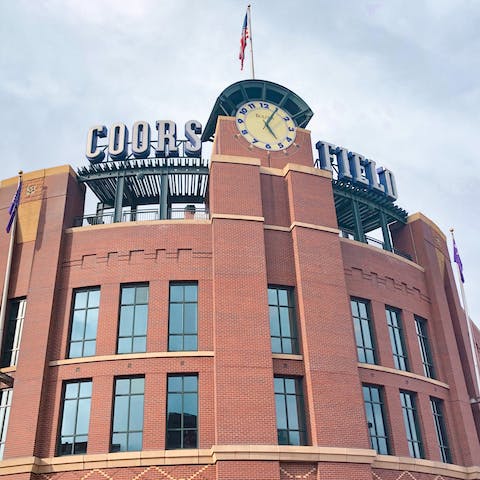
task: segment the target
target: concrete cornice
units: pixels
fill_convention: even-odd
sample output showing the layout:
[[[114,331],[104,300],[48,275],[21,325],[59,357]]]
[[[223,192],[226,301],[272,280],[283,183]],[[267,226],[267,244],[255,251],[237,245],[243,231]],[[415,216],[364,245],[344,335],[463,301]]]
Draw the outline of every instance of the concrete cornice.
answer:
[[[137,353],[123,354],[103,355],[84,357],[56,360],[48,362],[50,367],[51,367],[99,362],[129,360],[155,358],[174,358],[197,357],[214,357],[214,351],[179,351],[177,352],[155,352]]]
[[[365,369],[378,371],[381,372],[393,374],[430,383],[436,386],[446,389],[450,389],[449,385],[441,381],[410,372],[406,371],[399,370],[392,368],[379,365],[363,363],[358,363],[358,367]]]
[[[372,251],[376,251],[380,254],[386,255],[406,263],[411,266],[416,268],[422,272],[425,272],[425,269],[421,266],[412,261],[405,258],[392,252],[382,249],[372,245],[355,240],[341,237],[340,240],[345,243],[349,243],[358,247],[362,248],[366,248]]]
[[[480,480],[480,466],[467,467],[420,459],[381,455],[370,449],[341,448],[331,447],[267,445],[215,445],[208,449],[160,450],[79,455],[43,458],[33,457],[26,457],[7,459],[0,462],[0,476],[27,473],[46,474],[77,470],[86,472],[111,468],[160,466],[167,465],[211,465],[221,461],[252,461],[306,462],[353,463],[368,464],[375,468],[398,471],[416,472],[465,480]]]

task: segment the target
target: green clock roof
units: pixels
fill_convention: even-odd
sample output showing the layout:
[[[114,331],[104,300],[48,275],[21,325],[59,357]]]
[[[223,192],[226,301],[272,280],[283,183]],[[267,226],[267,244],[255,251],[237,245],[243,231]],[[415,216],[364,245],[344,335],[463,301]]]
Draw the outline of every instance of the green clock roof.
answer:
[[[212,141],[216,126],[217,118],[219,115],[230,116],[234,116],[241,105],[252,100],[261,100],[274,103],[289,113],[298,127],[305,128],[311,118],[313,113],[309,106],[296,94],[290,90],[282,86],[269,81],[252,79],[253,80],[242,80],[231,85],[224,90],[217,99],[211,113],[202,136],[202,142],[208,141]]]

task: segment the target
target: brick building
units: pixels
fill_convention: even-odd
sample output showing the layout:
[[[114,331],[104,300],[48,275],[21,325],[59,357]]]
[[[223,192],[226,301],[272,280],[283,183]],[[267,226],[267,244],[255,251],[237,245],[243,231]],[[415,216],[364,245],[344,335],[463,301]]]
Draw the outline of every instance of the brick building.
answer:
[[[123,170],[107,170],[108,161],[91,167],[96,179],[66,166],[26,173],[20,202],[2,352],[0,477],[23,480],[286,479],[480,479],[480,413],[467,331],[457,293],[444,233],[421,213],[408,215],[380,194],[343,183],[315,163],[308,123],[309,111],[294,93],[269,82],[245,81],[228,88],[218,99],[203,135],[214,139],[207,175],[200,163],[186,159],[184,172],[160,165],[157,171],[143,159],[118,190]],[[294,143],[277,151],[255,147],[239,131],[234,111],[246,101],[279,103],[292,116],[299,107]],[[200,187],[206,211],[189,207],[176,219],[172,205],[176,174]],[[166,206],[161,220],[148,220],[130,196],[148,185]],[[99,208],[95,216],[84,216],[85,183],[99,193],[109,190],[117,207],[113,214]],[[18,179],[1,181],[0,206],[4,222]],[[366,233],[375,228],[384,232],[380,247],[369,244]],[[1,234],[0,252],[8,252],[9,235]],[[0,255],[0,270],[5,272],[7,255]],[[221,105],[227,96],[231,103],[230,113]],[[279,93],[286,94],[282,101],[273,102]],[[247,91],[261,86],[261,95]]]

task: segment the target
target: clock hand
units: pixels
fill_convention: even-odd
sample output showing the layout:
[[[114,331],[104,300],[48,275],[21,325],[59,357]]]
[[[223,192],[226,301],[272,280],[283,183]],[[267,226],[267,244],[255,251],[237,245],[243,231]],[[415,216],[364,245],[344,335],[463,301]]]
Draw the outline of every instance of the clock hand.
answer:
[[[278,107],[276,107],[276,108],[269,117],[266,121],[265,124],[266,127],[268,127],[268,125],[277,111],[278,111]]]
[[[271,128],[268,124],[268,123],[264,121],[265,125],[264,128],[266,127],[271,134],[276,140],[277,138],[275,134]]]

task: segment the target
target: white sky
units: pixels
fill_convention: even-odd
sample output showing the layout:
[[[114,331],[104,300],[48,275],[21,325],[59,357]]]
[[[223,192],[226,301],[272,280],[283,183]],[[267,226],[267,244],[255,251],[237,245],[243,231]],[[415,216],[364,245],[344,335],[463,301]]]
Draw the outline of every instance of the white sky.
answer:
[[[258,0],[251,5],[256,77],[282,84],[301,96],[316,113],[309,125],[313,141],[325,140],[366,156],[395,172],[399,194],[398,204],[410,213],[421,211],[449,235],[448,229],[453,225],[466,276],[466,291],[471,313],[480,324],[480,257],[478,250],[480,163],[477,155],[480,123],[480,2],[473,0],[308,0],[302,1]],[[0,0],[0,150],[3,162],[0,178],[14,177],[19,169],[26,171],[69,163],[75,168],[86,164],[84,153],[88,127],[122,121],[130,127],[137,120],[172,119],[180,126],[193,117],[205,125],[216,98],[230,84],[250,77],[248,49],[245,70],[240,73],[238,57],[240,33],[247,3],[236,0],[62,0]]]

